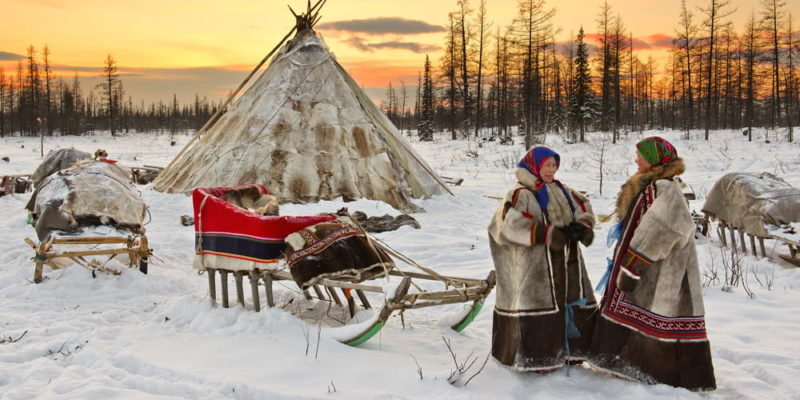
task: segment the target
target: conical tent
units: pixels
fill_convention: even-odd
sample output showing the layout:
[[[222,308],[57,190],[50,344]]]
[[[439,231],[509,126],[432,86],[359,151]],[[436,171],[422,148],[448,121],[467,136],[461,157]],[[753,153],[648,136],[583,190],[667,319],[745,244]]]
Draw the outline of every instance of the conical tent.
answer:
[[[155,190],[169,192],[188,192],[197,187],[233,186],[255,183],[263,184],[283,202],[312,202],[340,197],[347,199],[364,198],[379,200],[405,211],[417,209],[409,198],[426,198],[446,189],[434,172],[415,152],[390,121],[374,104],[335,59],[320,36],[310,28],[304,28],[283,47],[268,67],[217,122],[209,128],[199,140],[190,142],[160,175],[154,183]]]

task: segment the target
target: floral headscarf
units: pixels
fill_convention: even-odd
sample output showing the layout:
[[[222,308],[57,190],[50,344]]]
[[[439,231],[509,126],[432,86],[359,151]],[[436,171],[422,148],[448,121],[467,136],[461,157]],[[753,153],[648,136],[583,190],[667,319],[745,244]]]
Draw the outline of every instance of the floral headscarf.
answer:
[[[657,136],[653,136],[644,139],[637,143],[636,147],[638,151],[642,156],[650,165],[655,166],[668,163],[678,158],[677,151],[672,144],[662,138]]]
[[[536,186],[534,192],[538,202],[542,210],[546,210],[549,202],[549,198],[546,186],[541,178],[540,171],[542,163],[549,157],[554,157],[557,170],[560,165],[560,155],[548,147],[539,146],[531,148],[519,162],[518,167],[526,170],[532,174],[537,178]],[[575,209],[570,196],[560,181],[554,180],[553,182],[559,186],[567,199],[572,210]]]

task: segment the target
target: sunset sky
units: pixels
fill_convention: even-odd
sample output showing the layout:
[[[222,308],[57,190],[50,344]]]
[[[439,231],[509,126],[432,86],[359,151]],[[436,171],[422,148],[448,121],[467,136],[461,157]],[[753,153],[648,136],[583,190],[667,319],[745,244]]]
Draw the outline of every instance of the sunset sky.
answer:
[[[126,91],[136,101],[170,100],[174,92],[182,102],[192,99],[195,93],[217,99],[234,88],[295,24],[286,4],[298,11],[305,10],[306,0],[235,0],[227,2],[207,0],[148,0],[126,1],[90,0],[0,0],[0,64],[8,75],[16,72],[17,60],[25,56],[27,47],[33,44],[40,62],[43,47],[48,45],[54,72],[70,80],[76,73],[84,79],[84,90],[93,85],[107,55],[111,54],[117,61]],[[426,53],[437,63],[444,40],[448,12],[456,10],[457,0],[328,0],[322,11],[323,18],[318,28],[339,61],[374,98],[379,97],[390,80],[396,86],[402,78],[410,86],[415,83]],[[652,53],[663,64],[663,49],[668,46],[678,23],[680,0],[607,0],[614,15],[619,14],[628,30],[634,34],[641,59]],[[548,8],[556,8],[553,24],[561,29],[558,40],[568,40],[582,25],[588,34],[596,32],[601,0],[562,0],[547,2]],[[516,14],[517,0],[489,0],[487,9],[494,30],[509,25]],[[732,0],[730,4],[738,10],[729,18],[739,33],[752,12],[761,13],[760,0]],[[689,0],[689,4],[698,22],[704,17],[697,6],[706,6],[709,0]],[[800,1],[790,0],[784,9],[800,21]],[[479,0],[471,0],[469,5],[476,7]]]

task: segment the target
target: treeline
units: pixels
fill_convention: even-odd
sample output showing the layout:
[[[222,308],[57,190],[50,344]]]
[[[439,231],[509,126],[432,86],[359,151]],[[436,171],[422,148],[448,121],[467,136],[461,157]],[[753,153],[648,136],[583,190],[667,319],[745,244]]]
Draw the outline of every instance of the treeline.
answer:
[[[605,2],[598,11],[595,44],[588,43],[584,35],[592,27],[574,27],[578,31],[568,43],[555,42],[561,27],[552,26],[554,10],[547,7],[544,0],[520,0],[517,16],[509,26],[495,28],[488,22],[486,0],[459,0],[446,21],[447,35],[436,67],[427,55],[418,79],[414,102],[406,100],[405,82],[400,92],[390,85],[384,110],[398,126],[417,128],[421,139],[430,141],[432,131],[451,131],[454,138],[476,135],[479,129],[489,128],[495,138],[508,141],[514,133],[524,134],[526,146],[542,141],[546,132],[559,132],[572,141],[584,140],[584,132],[591,131],[609,132],[615,142],[621,132],[658,128],[685,129],[704,129],[707,140],[709,130],[760,127],[788,127],[788,141],[793,140],[792,126],[798,122],[800,89],[796,64],[800,46],[784,1],[762,0],[759,12],[752,15],[743,30],[738,32],[729,20],[734,10],[727,0],[706,0],[702,7],[692,7],[682,0],[667,64],[659,66],[653,58],[642,60],[636,52],[634,34],[627,29],[621,17]]]
[[[109,54],[104,61],[101,80],[95,87],[83,88],[76,72],[71,79],[55,74],[52,69],[49,48],[45,46],[39,58],[34,46],[28,46],[26,58],[19,61],[15,72],[7,72],[0,66],[0,138],[10,133],[18,133],[22,135],[77,135],[90,134],[98,130],[110,131],[113,135],[119,132],[144,131],[168,131],[172,133],[198,129],[214,114],[221,103],[214,103],[196,95],[193,104],[180,104],[174,94],[171,101],[146,104],[142,101],[136,102],[126,93],[117,69],[116,60]]]

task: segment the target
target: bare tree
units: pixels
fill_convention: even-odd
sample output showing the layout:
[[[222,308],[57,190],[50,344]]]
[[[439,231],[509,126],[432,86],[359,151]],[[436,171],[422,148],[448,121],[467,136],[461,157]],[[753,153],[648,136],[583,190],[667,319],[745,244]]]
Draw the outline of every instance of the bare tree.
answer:
[[[694,127],[694,100],[692,78],[693,73],[692,64],[693,55],[698,28],[693,24],[693,14],[686,8],[686,0],[681,0],[680,28],[676,31],[678,48],[682,51],[682,65],[685,69],[685,79],[686,83],[684,86],[686,103],[685,118],[685,122],[686,138],[689,139],[689,135],[690,129]]]
[[[109,53],[104,61],[103,76],[103,81],[97,85],[102,91],[104,106],[110,132],[112,136],[115,136],[116,128],[115,121],[118,111],[118,86],[120,82],[119,75],[117,71],[117,62]]]
[[[486,21],[486,0],[480,0],[476,17],[476,21],[478,32],[478,40],[477,49],[478,55],[476,69],[476,93],[475,130],[475,136],[477,137],[482,124],[482,118],[483,84],[482,80],[483,76],[484,50],[492,24]]]
[[[707,17],[703,24],[708,28],[708,50],[706,77],[706,112],[705,117],[705,140],[709,140],[709,132],[711,124],[713,94],[712,89],[714,81],[713,77],[716,39],[717,32],[723,26],[728,24],[722,20],[731,15],[736,9],[728,10],[724,9],[730,5],[730,0],[709,0],[709,5],[705,8],[700,9]]]
[[[755,116],[755,107],[757,86],[756,65],[758,61],[758,55],[760,51],[755,17],[752,13],[750,19],[745,28],[744,45],[743,52],[744,50],[745,96],[745,116],[744,120],[748,133],[748,141],[752,141],[752,128]]]
[[[42,55],[43,59],[44,77],[44,93],[43,104],[46,131],[48,135],[52,135],[53,129],[52,106],[53,102],[51,88],[52,90],[52,72],[50,66],[50,52],[47,45],[45,45]]]
[[[469,54],[470,42],[473,36],[471,27],[468,23],[469,16],[473,11],[469,6],[469,0],[458,0],[459,9],[458,12],[458,29],[460,37],[459,50],[460,61],[459,65],[461,80],[462,116],[460,125],[464,130],[464,136],[469,135],[469,125],[472,120],[472,102],[470,89]]]
[[[5,137],[6,127],[6,99],[7,95],[6,84],[6,78],[4,70],[2,66],[0,66],[0,138]]]
[[[786,110],[788,130],[788,141],[793,142],[793,110],[795,83],[793,60],[793,54],[795,46],[793,38],[792,16],[790,13],[787,18],[787,29],[786,33],[787,39],[787,56],[788,68],[786,82]]]
[[[772,66],[772,72],[771,101],[770,106],[771,114],[771,126],[774,130],[780,122],[781,105],[780,86],[780,59],[779,26],[782,21],[780,16],[785,6],[785,2],[777,0],[761,0],[763,8],[762,13],[762,27],[769,35],[771,48],[770,51]]]

